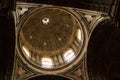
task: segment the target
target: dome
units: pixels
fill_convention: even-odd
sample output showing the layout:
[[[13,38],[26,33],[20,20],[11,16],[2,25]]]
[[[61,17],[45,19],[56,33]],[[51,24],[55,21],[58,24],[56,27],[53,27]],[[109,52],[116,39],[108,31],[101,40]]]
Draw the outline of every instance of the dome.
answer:
[[[81,55],[81,51],[84,45],[85,39],[83,24],[78,17],[78,14],[76,13],[72,10],[65,8],[49,6],[50,7],[40,7],[36,8],[29,12],[27,14],[23,19],[19,25],[18,34],[18,41],[17,39],[18,48],[20,55],[24,56],[24,57],[29,63],[38,68],[46,70],[56,70],[62,68],[71,64],[76,60],[76,58],[80,56]]]

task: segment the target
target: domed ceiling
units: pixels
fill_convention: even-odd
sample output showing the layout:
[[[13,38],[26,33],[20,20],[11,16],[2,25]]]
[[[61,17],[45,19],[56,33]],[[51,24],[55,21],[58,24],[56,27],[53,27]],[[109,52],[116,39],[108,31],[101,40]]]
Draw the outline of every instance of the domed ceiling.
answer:
[[[31,10],[33,11],[28,12],[26,16],[24,17],[22,22],[19,24],[18,39],[18,47],[21,54],[32,64],[40,68],[49,70],[53,69],[57,69],[62,68],[71,64],[75,61],[77,57],[79,57],[84,46],[85,40],[84,42],[85,38],[84,26],[82,22],[80,21],[80,17],[77,16],[79,15],[72,10],[64,8],[49,6],[51,7],[41,7]]]

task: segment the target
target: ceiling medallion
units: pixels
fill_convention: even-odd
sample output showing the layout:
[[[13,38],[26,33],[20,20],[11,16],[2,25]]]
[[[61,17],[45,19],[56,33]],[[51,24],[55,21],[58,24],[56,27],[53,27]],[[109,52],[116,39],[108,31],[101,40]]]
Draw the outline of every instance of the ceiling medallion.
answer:
[[[59,72],[63,72],[67,70],[72,67],[72,66],[77,64],[77,62],[79,62],[82,57],[84,53],[83,51],[85,44],[85,30],[84,25],[80,18],[80,17],[75,11],[71,10],[68,8],[64,8],[53,6],[50,6],[46,7],[39,7],[28,13],[23,20],[19,25],[18,38],[17,42],[18,48],[19,51],[21,56],[24,56],[26,62],[28,61],[36,71],[40,72],[49,71],[48,73]]]

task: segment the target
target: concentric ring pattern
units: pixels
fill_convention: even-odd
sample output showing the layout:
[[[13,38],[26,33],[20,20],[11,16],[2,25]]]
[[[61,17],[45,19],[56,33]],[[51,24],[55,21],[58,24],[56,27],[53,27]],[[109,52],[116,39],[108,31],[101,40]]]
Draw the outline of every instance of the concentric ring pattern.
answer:
[[[74,11],[65,8],[55,7],[44,7],[40,8],[37,8],[35,9],[29,13],[27,15],[24,19],[20,24],[20,26],[18,36],[18,41],[19,51],[24,55],[27,60],[38,67],[45,69],[56,69],[64,67],[68,65],[76,59],[76,57],[80,56],[80,52],[84,43],[84,32],[82,22],[81,24],[80,20]]]

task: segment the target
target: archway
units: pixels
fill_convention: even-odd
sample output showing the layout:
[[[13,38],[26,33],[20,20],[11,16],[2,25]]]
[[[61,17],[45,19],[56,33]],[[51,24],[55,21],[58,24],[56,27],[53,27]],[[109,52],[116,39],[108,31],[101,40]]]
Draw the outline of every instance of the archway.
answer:
[[[42,75],[44,76],[39,76],[28,79],[29,80],[72,80],[65,77],[54,75]]]
[[[90,80],[110,80],[110,74],[109,65],[112,65],[110,64],[112,63],[108,64],[108,58],[109,54],[108,54],[109,52],[107,50],[110,42],[111,36],[112,34],[113,36],[113,32],[115,29],[115,24],[114,24],[110,21],[101,21],[103,22],[99,23],[93,32],[90,39],[88,46],[87,61],[88,73],[88,77],[89,75]]]

